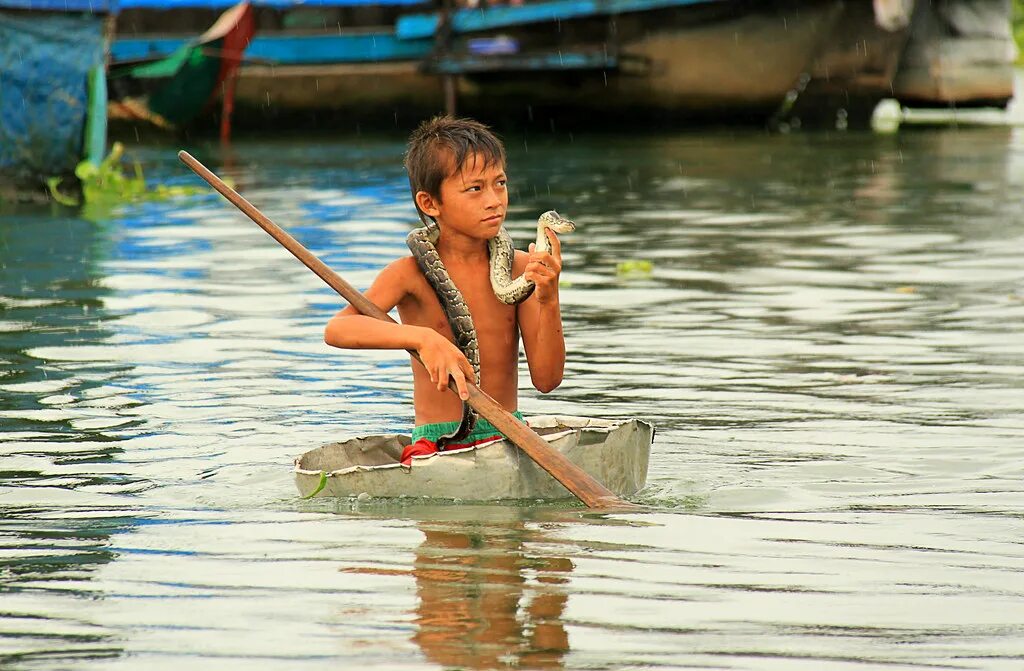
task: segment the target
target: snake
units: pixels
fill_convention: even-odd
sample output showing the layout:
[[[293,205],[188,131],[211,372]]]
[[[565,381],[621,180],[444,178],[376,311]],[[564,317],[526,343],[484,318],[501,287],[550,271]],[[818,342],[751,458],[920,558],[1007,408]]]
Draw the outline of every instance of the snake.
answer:
[[[424,226],[416,228],[408,234],[406,242],[421,271],[436,294],[454,335],[456,344],[472,366],[478,387],[482,385],[478,339],[470,311],[460,291],[451,279],[436,249],[441,229],[436,222],[424,217]],[[522,302],[533,293],[536,284],[522,276],[511,278],[515,250],[511,237],[503,226],[496,235],[488,241],[490,283],[496,297],[505,304],[512,305]],[[535,251],[551,252],[552,248],[546,233],[548,227],[558,233],[568,233],[575,230],[575,223],[553,211],[547,211],[538,218]],[[464,401],[461,423],[452,433],[440,437],[436,442],[437,450],[442,451],[446,445],[456,442],[471,434],[478,418],[476,412]]]

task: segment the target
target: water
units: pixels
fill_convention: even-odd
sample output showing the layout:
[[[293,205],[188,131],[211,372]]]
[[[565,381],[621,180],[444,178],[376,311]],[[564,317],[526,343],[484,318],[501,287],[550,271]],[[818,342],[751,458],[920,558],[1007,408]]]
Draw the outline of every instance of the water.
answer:
[[[404,355],[331,350],[322,344],[322,326],[342,304],[327,287],[215,194],[81,213],[59,208],[6,210],[0,220],[0,667],[15,669],[343,668],[794,669],[897,668],[1018,669],[1024,666],[1024,491],[1020,458],[1024,444],[1024,131],[987,128],[868,134],[686,134],[674,136],[508,136],[514,192],[509,228],[524,248],[537,213],[555,207],[581,224],[565,241],[563,307],[569,353],[565,383],[547,397],[522,389],[525,412],[644,418],[658,426],[648,487],[634,498],[651,509],[637,514],[594,514],[570,503],[518,506],[298,500],[289,472],[292,457],[346,434],[404,429],[411,422],[410,385]],[[413,217],[400,164],[401,137],[238,143],[230,157],[203,146],[187,147],[351,282],[364,289],[381,266],[401,253]],[[133,148],[152,182],[196,185],[167,145]]]

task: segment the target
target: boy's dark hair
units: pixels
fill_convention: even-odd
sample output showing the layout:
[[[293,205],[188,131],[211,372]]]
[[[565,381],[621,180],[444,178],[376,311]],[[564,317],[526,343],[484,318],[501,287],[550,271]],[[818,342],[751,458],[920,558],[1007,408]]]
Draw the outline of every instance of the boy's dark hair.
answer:
[[[496,164],[504,166],[506,160],[505,149],[500,139],[485,125],[474,120],[443,115],[435,117],[422,123],[410,136],[404,161],[414,201],[416,192],[423,191],[440,200],[440,190],[442,181],[455,171],[459,170],[471,154],[478,154],[484,159],[484,168]],[[422,220],[427,215],[417,209]]]

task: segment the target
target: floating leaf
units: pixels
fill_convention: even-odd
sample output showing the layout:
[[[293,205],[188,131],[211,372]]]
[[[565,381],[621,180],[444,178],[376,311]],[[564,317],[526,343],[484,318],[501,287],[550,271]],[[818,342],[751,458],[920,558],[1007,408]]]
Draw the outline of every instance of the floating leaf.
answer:
[[[51,177],[45,180],[51,196],[59,204],[67,206],[75,206],[79,204],[76,199],[67,195],[63,194],[59,191],[58,187],[62,180],[60,177]]]
[[[616,274],[621,277],[628,276],[645,276],[650,275],[653,270],[653,262],[645,260],[625,260],[617,263],[616,268]]]
[[[321,471],[320,475],[320,479],[318,485],[312,492],[300,498],[304,499],[311,499],[317,494],[325,488],[328,480],[327,471]]]

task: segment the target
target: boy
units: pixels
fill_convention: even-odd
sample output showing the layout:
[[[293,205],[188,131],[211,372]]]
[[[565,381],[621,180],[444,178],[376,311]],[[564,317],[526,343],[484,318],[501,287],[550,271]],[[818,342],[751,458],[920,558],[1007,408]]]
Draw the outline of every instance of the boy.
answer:
[[[512,271],[513,277],[521,274],[536,284],[533,294],[517,306],[499,302],[491,287],[487,243],[503,226],[508,204],[504,145],[487,127],[475,121],[444,116],[423,123],[410,137],[405,162],[415,206],[421,217],[431,217],[441,229],[435,247],[451,278],[461,292],[476,325],[483,390],[521,419],[517,400],[519,339],[522,335],[533,385],[541,392],[553,391],[562,381],[565,356],[557,282],[561,268],[560,244],[555,234],[546,230],[552,249],[550,253],[516,251]],[[339,348],[398,349],[416,350],[424,365],[413,364],[415,418],[414,441],[401,458],[408,465],[413,455],[434,453],[437,439],[455,430],[462,415],[462,401],[447,391],[449,377],[453,378],[462,400],[468,398],[467,380],[475,382],[472,366],[456,345],[446,316],[435,293],[412,256],[396,260],[383,269],[365,295],[386,313],[397,306],[401,323],[396,325],[364,316],[348,306],[329,321],[325,330],[325,343]],[[447,449],[470,446],[501,435],[491,424],[481,417],[470,435]]]

